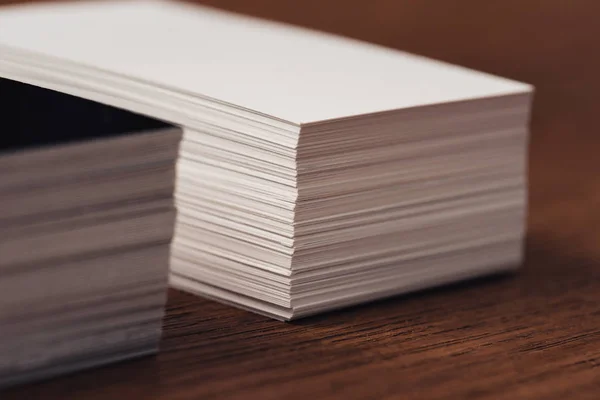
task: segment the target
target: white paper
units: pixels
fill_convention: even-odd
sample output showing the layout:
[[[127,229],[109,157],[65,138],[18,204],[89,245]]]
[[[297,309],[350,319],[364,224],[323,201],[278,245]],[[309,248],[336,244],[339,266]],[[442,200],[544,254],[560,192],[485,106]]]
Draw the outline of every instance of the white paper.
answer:
[[[210,9],[164,1],[143,0],[139,1],[103,1],[15,6],[0,9],[0,59],[8,47],[54,57],[146,81],[177,91],[214,99],[298,124],[409,107],[525,92],[531,90],[528,85],[411,55],[398,51],[335,36]]]

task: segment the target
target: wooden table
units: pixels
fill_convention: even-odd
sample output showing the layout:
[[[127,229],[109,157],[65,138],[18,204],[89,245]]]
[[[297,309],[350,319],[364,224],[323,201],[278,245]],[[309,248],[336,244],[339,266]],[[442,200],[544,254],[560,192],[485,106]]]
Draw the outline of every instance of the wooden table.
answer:
[[[341,33],[530,82],[537,86],[532,123],[530,175],[531,184],[529,228],[526,261],[521,272],[511,277],[487,279],[374,303],[292,323],[283,323],[171,290],[162,351],[158,356],[82,373],[1,393],[1,399],[110,399],[334,399],[600,399],[600,22],[600,3],[596,0],[507,0],[490,2],[478,0],[374,0],[361,2],[339,1],[224,0],[207,2],[231,9]]]

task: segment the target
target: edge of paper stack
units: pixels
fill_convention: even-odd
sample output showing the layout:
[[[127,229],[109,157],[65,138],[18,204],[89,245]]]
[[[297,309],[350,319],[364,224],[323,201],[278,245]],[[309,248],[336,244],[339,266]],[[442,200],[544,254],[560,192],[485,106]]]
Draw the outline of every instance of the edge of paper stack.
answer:
[[[176,162],[182,130],[162,122],[111,107],[53,91],[0,78],[0,105],[3,112],[3,136],[0,145],[0,226],[0,387],[57,376],[74,371],[156,353],[159,346],[168,285],[168,262],[175,221],[174,187]]]

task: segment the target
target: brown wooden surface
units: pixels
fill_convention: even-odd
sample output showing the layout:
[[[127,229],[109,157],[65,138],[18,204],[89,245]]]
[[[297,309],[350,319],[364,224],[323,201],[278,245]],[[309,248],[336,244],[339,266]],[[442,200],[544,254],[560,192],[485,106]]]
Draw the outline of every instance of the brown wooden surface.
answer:
[[[600,2],[569,0],[517,0],[489,1],[475,0],[283,1],[214,0],[209,4],[349,35],[533,83],[537,86],[532,123],[530,218],[526,261],[523,270],[513,277],[488,279],[380,302],[287,324],[171,290],[161,353],[155,357],[99,369],[0,393],[1,399],[37,399],[259,399],[600,399]]]

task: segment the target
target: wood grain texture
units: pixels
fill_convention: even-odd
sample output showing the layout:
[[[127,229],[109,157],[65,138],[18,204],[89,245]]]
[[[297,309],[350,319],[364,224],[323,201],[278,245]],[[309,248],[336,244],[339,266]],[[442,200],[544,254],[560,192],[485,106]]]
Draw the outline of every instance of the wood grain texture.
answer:
[[[374,303],[286,324],[171,290],[160,355],[2,392],[0,398],[4,399],[235,399],[600,399],[600,156],[600,3],[595,0],[507,0],[490,3],[478,0],[391,0],[353,1],[209,0],[206,4],[336,32],[530,82],[536,85],[532,130],[530,173],[531,186],[527,252],[524,268],[517,275],[490,278]]]

